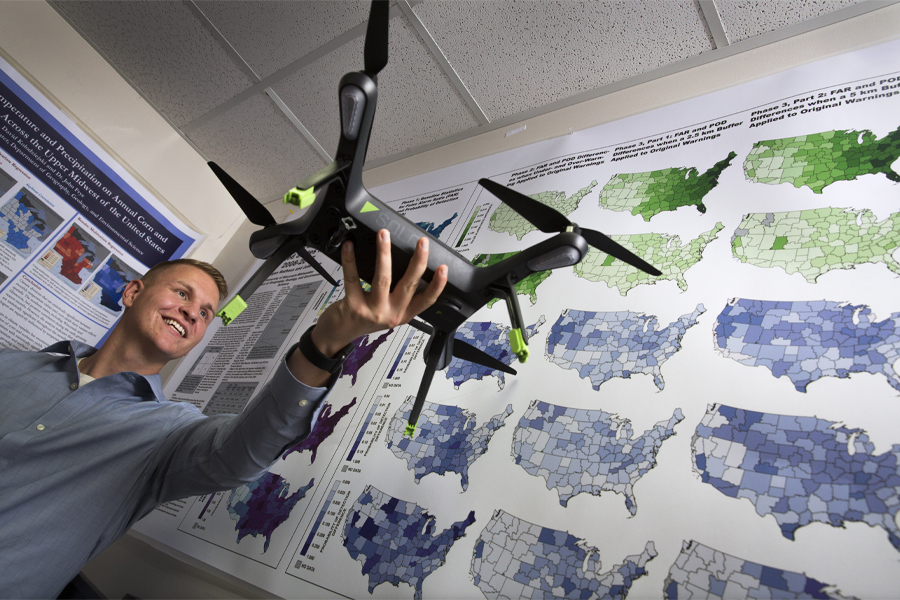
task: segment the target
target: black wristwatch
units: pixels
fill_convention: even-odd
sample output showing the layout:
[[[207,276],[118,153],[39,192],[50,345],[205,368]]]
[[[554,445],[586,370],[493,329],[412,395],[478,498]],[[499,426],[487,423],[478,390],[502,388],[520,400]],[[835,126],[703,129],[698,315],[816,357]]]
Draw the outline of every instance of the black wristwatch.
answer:
[[[311,335],[315,325],[307,329],[300,339],[297,348],[309,362],[318,368],[334,375],[340,369],[344,361],[354,348],[354,344],[351,343],[346,346],[333,358],[329,358],[322,354],[312,341]]]

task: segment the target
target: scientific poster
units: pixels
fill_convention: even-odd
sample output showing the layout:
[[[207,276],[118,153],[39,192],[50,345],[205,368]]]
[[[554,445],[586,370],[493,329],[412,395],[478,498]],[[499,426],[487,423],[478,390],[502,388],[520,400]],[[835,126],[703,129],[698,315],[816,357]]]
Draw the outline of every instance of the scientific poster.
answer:
[[[124,286],[159,262],[185,256],[202,238],[181,222],[9,64],[0,59],[0,346],[36,351],[62,339],[75,339],[95,346],[103,340],[122,312],[121,297]]]
[[[237,489],[165,505],[136,526],[138,532],[279,596],[376,598],[667,597],[889,597],[900,588],[900,185],[900,41],[824,60],[630,118],[381,187],[372,192],[473,262],[484,266],[547,238],[476,184],[485,176],[553,206],[578,225],[605,232],[663,271],[654,279],[596,250],[577,266],[535,274],[517,285],[532,356],[520,365],[509,349],[509,317],[502,301],[478,311],[457,334],[517,369],[515,377],[456,360],[435,377],[414,438],[402,433],[423,369],[424,335],[407,327],[363,339],[329,398],[310,440],[287,452],[262,479]],[[341,291],[290,263],[253,297],[246,321],[213,331],[209,344],[186,359],[167,391],[208,411],[241,408],[288,346]]]

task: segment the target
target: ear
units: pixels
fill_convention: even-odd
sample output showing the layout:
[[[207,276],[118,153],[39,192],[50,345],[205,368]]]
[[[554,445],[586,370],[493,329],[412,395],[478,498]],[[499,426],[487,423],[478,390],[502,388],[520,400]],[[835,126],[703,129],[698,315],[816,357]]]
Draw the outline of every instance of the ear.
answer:
[[[142,280],[136,279],[129,282],[124,289],[122,296],[122,303],[127,308],[131,307],[137,297],[143,290],[146,287]]]

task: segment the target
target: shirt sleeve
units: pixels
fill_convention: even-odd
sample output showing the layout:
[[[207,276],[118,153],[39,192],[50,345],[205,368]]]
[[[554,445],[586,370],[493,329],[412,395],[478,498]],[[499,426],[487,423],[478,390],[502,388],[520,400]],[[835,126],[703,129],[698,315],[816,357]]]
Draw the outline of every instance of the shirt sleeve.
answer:
[[[287,366],[286,357],[294,350],[293,346],[281,361],[273,377],[239,415],[206,417],[194,410],[186,423],[177,426],[166,438],[159,449],[156,472],[152,473],[153,495],[160,502],[232,488],[257,479],[290,447],[300,442],[309,435],[320,408],[340,374],[334,374],[325,387],[312,388],[294,378]]]

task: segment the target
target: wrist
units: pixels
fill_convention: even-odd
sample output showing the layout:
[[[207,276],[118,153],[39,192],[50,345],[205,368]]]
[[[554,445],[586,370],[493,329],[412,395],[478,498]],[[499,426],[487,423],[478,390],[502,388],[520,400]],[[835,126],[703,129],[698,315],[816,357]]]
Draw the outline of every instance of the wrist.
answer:
[[[325,333],[323,333],[324,330],[317,325],[312,328],[310,335],[311,341],[317,350],[324,356],[328,358],[333,358],[340,354],[348,345],[348,343],[333,339]]]

